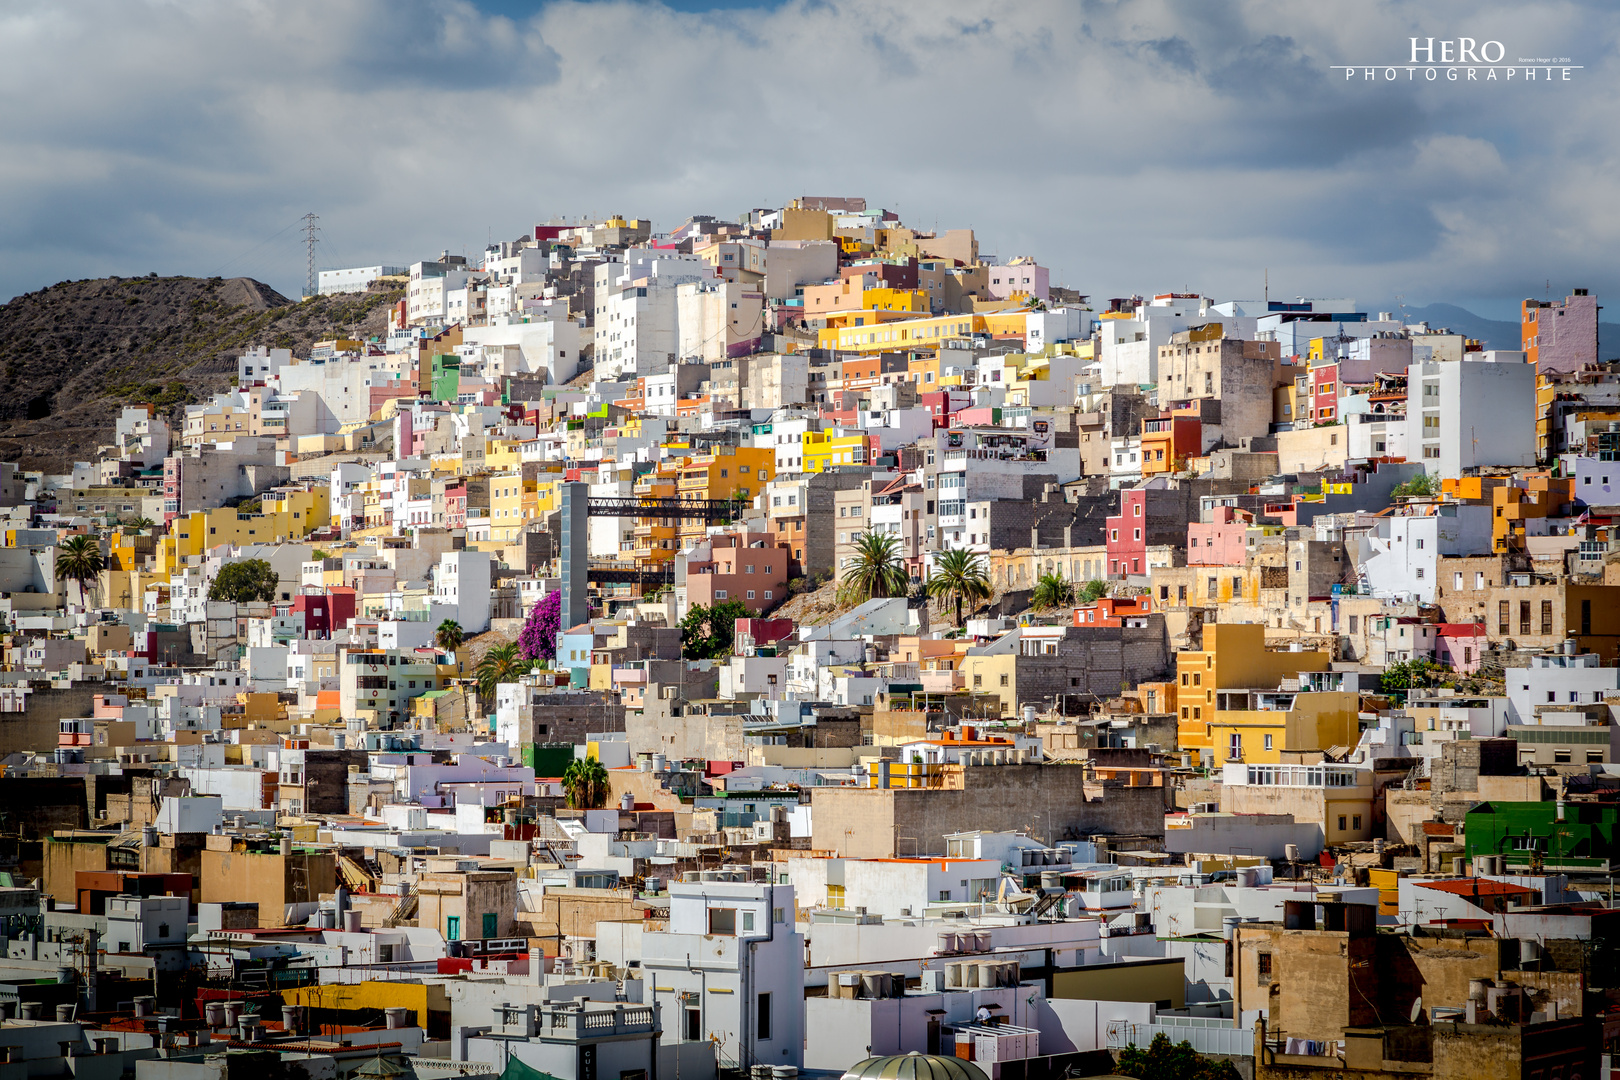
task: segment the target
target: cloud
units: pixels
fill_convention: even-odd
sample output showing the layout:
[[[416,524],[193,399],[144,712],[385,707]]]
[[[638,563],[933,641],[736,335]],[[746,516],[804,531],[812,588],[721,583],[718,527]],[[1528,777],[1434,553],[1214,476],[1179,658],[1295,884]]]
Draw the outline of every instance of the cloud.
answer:
[[[1620,136],[1613,129],[1618,15],[1602,3],[1367,3],[1350,8],[1254,0],[1215,5],[1188,0],[877,3],[800,0],[751,8],[687,11],[649,2],[479,6],[465,0],[221,0],[92,0],[0,10],[0,297],[66,278],[149,272],[252,274],[291,294],[302,286],[304,255],[289,224],[310,209],[322,215],[321,265],[397,264],[519,235],[550,215],[629,213],[671,228],[693,212],[729,215],[805,193],[861,193],[920,227],[975,227],[987,252],[1036,255],[1068,285],[1102,296],[1189,286],[1223,297],[1252,295],[1268,268],[1275,292],[1465,302],[1500,311],[1540,281],[1620,291],[1609,254],[1620,235]],[[1585,66],[1570,83],[1346,80],[1329,65],[1400,62],[1410,36],[1498,38],[1510,56],[1570,56]]]

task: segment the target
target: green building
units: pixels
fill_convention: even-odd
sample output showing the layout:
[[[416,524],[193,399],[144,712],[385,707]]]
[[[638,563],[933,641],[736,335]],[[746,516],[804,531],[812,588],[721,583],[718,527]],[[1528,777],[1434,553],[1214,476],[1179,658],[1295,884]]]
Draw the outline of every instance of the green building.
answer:
[[[431,366],[431,396],[434,401],[452,403],[456,402],[459,391],[460,357],[453,354],[437,354],[432,357]]]
[[[1480,856],[1502,856],[1505,869],[1608,873],[1620,857],[1620,806],[1591,802],[1500,802],[1479,802],[1465,816],[1465,841],[1470,862]]]

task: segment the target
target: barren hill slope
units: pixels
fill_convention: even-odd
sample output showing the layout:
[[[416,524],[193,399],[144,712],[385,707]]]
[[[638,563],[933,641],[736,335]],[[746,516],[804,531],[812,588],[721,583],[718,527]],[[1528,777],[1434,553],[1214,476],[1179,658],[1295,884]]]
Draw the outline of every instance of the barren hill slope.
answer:
[[[0,460],[18,462],[26,469],[62,470],[75,460],[90,460],[99,446],[111,442],[114,420],[122,406],[151,402],[168,412],[177,433],[184,406],[229,387],[236,355],[257,344],[306,351],[313,342],[339,335],[363,336],[383,331],[387,306],[401,296],[397,291],[323,297],[296,303],[256,280],[149,276],[65,282],[15,298],[0,309]]]

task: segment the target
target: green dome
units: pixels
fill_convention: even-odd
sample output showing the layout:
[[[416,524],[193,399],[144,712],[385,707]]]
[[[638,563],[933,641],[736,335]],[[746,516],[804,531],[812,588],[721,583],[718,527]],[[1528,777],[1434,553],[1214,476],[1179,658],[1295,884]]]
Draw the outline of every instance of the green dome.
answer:
[[[842,1080],[989,1080],[984,1071],[970,1061],[953,1057],[926,1055],[914,1051],[909,1054],[867,1058],[850,1067],[843,1075]]]

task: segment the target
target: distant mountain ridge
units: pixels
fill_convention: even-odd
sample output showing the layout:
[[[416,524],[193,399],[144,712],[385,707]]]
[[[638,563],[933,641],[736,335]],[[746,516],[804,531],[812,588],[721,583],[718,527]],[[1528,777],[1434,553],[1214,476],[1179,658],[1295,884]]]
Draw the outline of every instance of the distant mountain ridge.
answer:
[[[1427,321],[1432,328],[1448,328],[1467,337],[1482,340],[1486,349],[1517,350],[1521,348],[1520,326],[1517,322],[1492,320],[1455,305],[1443,303],[1401,309],[1394,303],[1386,303],[1361,307],[1372,316],[1383,310],[1395,313],[1408,324]],[[1620,358],[1620,323],[1599,323],[1600,359]]]

